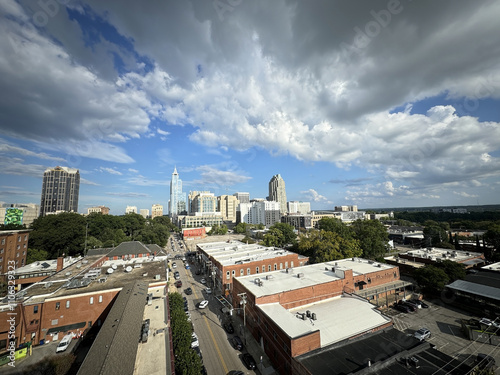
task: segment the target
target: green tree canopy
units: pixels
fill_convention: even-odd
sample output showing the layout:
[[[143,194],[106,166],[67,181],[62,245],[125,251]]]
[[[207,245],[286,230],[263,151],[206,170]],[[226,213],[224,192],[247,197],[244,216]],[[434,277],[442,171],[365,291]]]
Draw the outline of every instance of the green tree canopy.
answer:
[[[360,242],[364,258],[372,259],[381,258],[386,254],[388,247],[388,242],[389,240],[387,231],[383,224],[378,220],[356,220],[351,224],[351,228],[354,233],[354,237]]]
[[[233,230],[235,234],[236,233],[241,234],[245,234],[247,230],[247,224],[243,222],[241,222],[236,225]]]
[[[413,275],[418,284],[422,289],[425,293],[436,294],[440,293],[449,282],[449,278],[444,270],[433,265],[428,265],[414,270]]]
[[[459,279],[464,279],[466,275],[466,270],[464,265],[447,259],[447,260],[442,261],[435,264],[435,267],[442,269],[445,272],[449,279],[449,283],[453,282]]]
[[[300,237],[298,245],[298,252],[301,254],[309,257],[311,263],[317,263],[341,259],[353,257],[358,257],[362,255],[362,250],[359,241],[355,239],[342,237],[337,233],[329,231],[313,229]]]

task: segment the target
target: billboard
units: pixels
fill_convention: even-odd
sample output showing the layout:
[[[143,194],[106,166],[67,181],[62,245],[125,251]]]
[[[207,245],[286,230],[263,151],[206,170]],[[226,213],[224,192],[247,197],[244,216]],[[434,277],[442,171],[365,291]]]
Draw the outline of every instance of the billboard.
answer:
[[[22,225],[23,215],[23,209],[15,208],[7,208],[6,210],[4,222],[5,225],[11,224]]]

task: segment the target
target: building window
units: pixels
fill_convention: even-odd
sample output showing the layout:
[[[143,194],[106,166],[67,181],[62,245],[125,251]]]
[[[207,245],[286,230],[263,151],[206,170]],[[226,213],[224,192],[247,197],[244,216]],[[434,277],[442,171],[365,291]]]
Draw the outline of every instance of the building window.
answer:
[[[60,309],[60,303],[58,302],[56,302],[55,309],[58,310]]]
[[[268,265],[268,270],[270,273],[271,269],[271,265]]]
[[[280,270],[284,269],[283,268],[283,263],[280,263]]]
[[[285,268],[288,268],[288,262],[285,262]]]
[[[90,297],[90,304],[93,304],[94,302],[94,297]]]
[[[228,270],[226,273],[226,279],[230,279],[230,273]]]
[[[232,277],[236,276],[235,275],[235,270],[232,270]]]
[[[98,298],[98,302],[101,303],[102,303],[103,299],[101,294]]]
[[[68,310],[70,306],[70,302],[68,299],[66,302],[66,307]]]
[[[27,246],[26,242],[25,244],[24,242],[23,248],[26,248]]]
[[[291,262],[291,266],[293,269],[294,264],[292,260]]]
[[[240,276],[243,276],[244,274],[244,270],[242,269],[240,269]]]
[[[38,305],[35,305],[34,308],[33,312],[36,314],[37,312],[38,314]]]
[[[259,267],[256,267],[256,272],[258,275],[259,271]]]
[[[1,244],[4,245],[5,243],[5,238],[3,238]]]
[[[274,264],[274,269],[276,272],[277,268],[277,264]]]
[[[18,236],[18,242],[21,242],[21,236]]]
[[[28,240],[27,239],[27,235],[24,236],[24,241]]]
[[[247,275],[250,275],[251,273],[250,268],[247,268]],[[257,268],[257,273],[258,271],[258,266]]]

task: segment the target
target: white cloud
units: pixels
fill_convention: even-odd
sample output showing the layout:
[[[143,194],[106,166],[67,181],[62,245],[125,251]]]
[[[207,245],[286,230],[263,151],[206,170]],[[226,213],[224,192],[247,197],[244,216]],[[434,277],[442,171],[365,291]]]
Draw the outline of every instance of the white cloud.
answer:
[[[80,183],[86,185],[95,186],[99,186],[101,185],[97,183],[86,179],[84,178],[80,178]]]
[[[101,167],[97,170],[101,172],[106,172],[110,174],[117,175],[122,175],[122,172],[119,171],[113,168],[103,167]]]
[[[49,155],[45,153],[39,153],[35,152],[16,146],[11,145],[3,142],[5,142],[4,140],[0,139],[0,153],[9,154],[18,154],[23,156],[34,157],[41,159],[57,161],[65,162],[65,158],[56,157]]]
[[[459,192],[455,191],[453,193],[459,196],[466,198],[476,198],[479,196],[475,194],[471,194],[461,191],[463,192]]]
[[[326,197],[318,193],[316,190],[312,189],[308,189],[308,190],[299,192],[302,194],[307,198],[305,199],[315,202],[319,202],[331,204],[332,202]]]
[[[129,168],[128,171],[134,173],[139,173],[139,171],[135,169],[131,168]]]
[[[246,182],[251,179],[251,177],[245,176],[242,171],[236,170],[230,168],[226,170],[220,170],[217,166],[209,165],[203,165],[195,168],[201,175],[201,180],[194,181],[194,183],[205,186],[209,186],[222,188]],[[224,166],[224,163],[220,164]]]

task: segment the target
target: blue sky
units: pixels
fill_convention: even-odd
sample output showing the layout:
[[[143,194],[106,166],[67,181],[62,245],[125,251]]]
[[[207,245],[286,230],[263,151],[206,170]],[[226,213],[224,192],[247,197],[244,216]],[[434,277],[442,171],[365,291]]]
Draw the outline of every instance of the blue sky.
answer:
[[[500,4],[494,1],[425,3],[406,1],[374,1],[352,4],[342,1],[201,1],[69,1],[65,6],[55,1],[40,2],[5,0],[0,5],[0,45],[3,52],[0,57],[0,204],[39,202],[44,169],[58,165],[80,169],[81,177],[79,212],[95,205],[107,205],[115,215],[123,214],[127,205],[150,209],[153,203],[168,205],[170,175],[176,165],[186,190],[209,190],[218,195],[247,190],[252,197],[267,197],[269,179],[279,172],[286,182],[288,200],[310,201],[313,209],[332,209],[334,205],[355,204],[363,208],[485,204],[497,204],[500,186],[500,52],[498,41]]]

